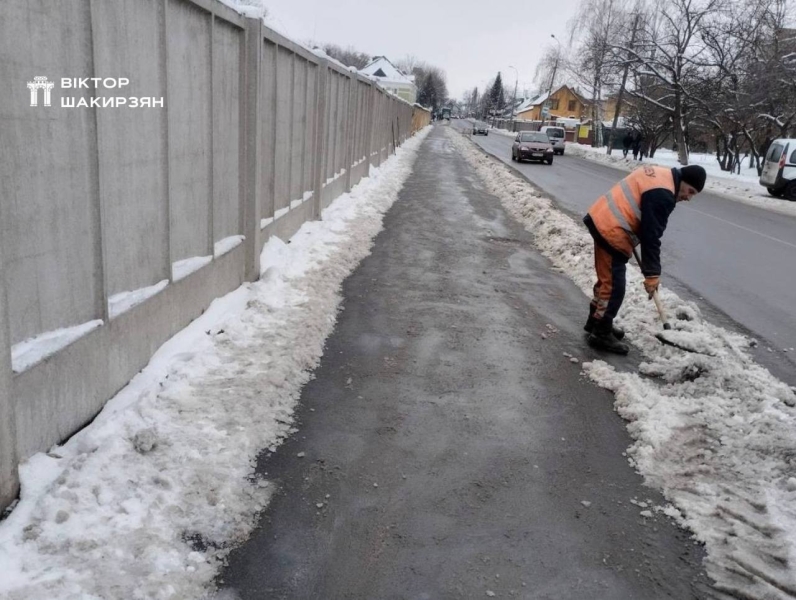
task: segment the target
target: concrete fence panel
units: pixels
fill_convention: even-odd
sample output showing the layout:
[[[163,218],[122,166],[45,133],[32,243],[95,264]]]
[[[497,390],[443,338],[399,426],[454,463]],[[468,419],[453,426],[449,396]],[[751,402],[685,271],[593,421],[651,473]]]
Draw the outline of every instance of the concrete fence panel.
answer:
[[[321,58],[254,20],[245,18],[215,0],[64,0],[42,3],[8,0],[4,6],[7,39],[0,49],[0,95],[0,455],[0,507],[6,506],[18,491],[17,463],[62,441],[84,426],[147,362],[160,345],[202,313],[213,299],[259,276],[259,254],[270,235],[286,238],[357,182],[427,120],[419,110],[387,93],[372,81]],[[14,358],[27,338],[82,324],[95,327],[26,365]],[[125,90],[59,85],[61,77],[110,77],[130,80]],[[160,103],[146,108],[98,108],[95,103],[119,96],[149,98]],[[244,243],[215,252],[218,241],[242,234]],[[130,292],[146,292],[144,300],[125,305],[119,299]],[[187,268],[174,262],[201,257]],[[43,76],[54,84],[45,96]],[[31,106],[34,90],[40,105]]]
[[[276,137],[274,151],[276,156],[274,176],[275,180],[275,211],[289,207],[290,201],[290,180],[292,152],[291,147],[293,120],[292,116],[293,86],[293,53],[282,47],[278,47],[277,57],[276,86]]]
[[[307,124],[306,93],[307,61],[294,54],[292,58],[293,67],[292,94],[291,110],[292,114],[292,134],[290,142],[290,174],[289,199],[291,204],[300,202],[304,193],[303,182],[303,171],[305,155],[306,128]]]
[[[170,0],[168,4],[167,25],[169,152],[170,212],[171,249],[173,261],[212,254],[209,232],[211,224],[212,196],[212,124],[211,15],[187,0]]]
[[[99,144],[99,190],[101,201],[105,272],[108,296],[153,285],[170,277],[168,201],[167,123],[165,109],[140,110],[104,109],[96,112]],[[165,8],[162,0],[123,0],[117,4],[93,0],[92,5],[94,70],[99,74],[129,78],[130,84],[123,89],[126,96],[162,98],[166,93],[164,38],[161,34],[165,26]],[[120,89],[100,89],[98,96],[106,98],[120,94]]]
[[[4,250],[11,344],[42,333],[102,318],[102,268],[100,260],[96,116],[90,111],[76,111],[60,107],[60,90],[51,89],[51,106],[47,108],[45,91],[36,89],[37,107],[30,106],[25,86],[37,76],[49,77],[50,82],[75,73],[92,73],[93,57],[91,43],[91,22],[90,5],[87,0],[66,0],[47,6],[48,18],[42,18],[34,4],[27,2],[4,3],[3,55],[0,59],[0,113],[2,142],[0,146],[0,199],[3,203],[0,237]],[[69,95],[90,98],[92,90],[80,89]],[[36,28],[27,27],[29,22],[37,22]]]
[[[275,211],[276,182],[275,173],[278,159],[282,158],[276,150],[277,144],[277,119],[278,115],[277,86],[277,68],[278,46],[273,42],[266,39],[261,42],[262,60],[260,67],[260,107],[256,117],[261,125],[259,145],[260,151],[259,167],[262,173],[261,205],[262,209],[259,218],[264,219],[273,218]]]
[[[241,142],[241,124],[242,98],[241,79],[244,37],[242,31],[219,19],[214,19],[212,64],[213,84],[212,110],[213,120],[212,140],[213,176],[213,241],[217,242],[231,236],[243,234],[241,223],[242,202],[241,171],[243,161]]]

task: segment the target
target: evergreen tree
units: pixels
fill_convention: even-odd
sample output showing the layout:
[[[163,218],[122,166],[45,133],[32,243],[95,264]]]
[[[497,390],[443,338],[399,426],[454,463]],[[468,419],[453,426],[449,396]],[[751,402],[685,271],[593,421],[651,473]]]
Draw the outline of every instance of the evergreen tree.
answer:
[[[505,108],[505,99],[501,74],[499,71],[490,91],[490,107],[492,111],[499,112]]]
[[[433,73],[427,73],[424,79],[417,97],[417,102],[421,105],[434,110],[437,108],[438,104],[437,91],[437,87],[435,83]]]

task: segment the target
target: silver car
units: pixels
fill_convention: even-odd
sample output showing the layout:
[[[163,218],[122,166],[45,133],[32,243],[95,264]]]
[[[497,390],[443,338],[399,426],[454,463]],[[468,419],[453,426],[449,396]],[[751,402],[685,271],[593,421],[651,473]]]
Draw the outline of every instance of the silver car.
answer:
[[[546,133],[554,150],[555,154],[559,154],[563,155],[565,151],[566,141],[566,133],[564,127],[552,126],[543,126],[540,130],[541,132]]]
[[[768,192],[775,197],[784,197],[792,201],[796,201],[796,139],[783,139],[774,140],[771,145],[765,157],[759,183],[767,188]]]

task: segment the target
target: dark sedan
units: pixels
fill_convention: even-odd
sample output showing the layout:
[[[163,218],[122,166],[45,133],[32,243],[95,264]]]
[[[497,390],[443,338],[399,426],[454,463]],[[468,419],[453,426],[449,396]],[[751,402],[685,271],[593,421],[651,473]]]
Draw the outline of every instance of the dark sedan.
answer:
[[[534,160],[553,165],[554,150],[546,133],[536,132],[520,132],[515,139],[512,149],[512,160],[517,161],[530,160]]]

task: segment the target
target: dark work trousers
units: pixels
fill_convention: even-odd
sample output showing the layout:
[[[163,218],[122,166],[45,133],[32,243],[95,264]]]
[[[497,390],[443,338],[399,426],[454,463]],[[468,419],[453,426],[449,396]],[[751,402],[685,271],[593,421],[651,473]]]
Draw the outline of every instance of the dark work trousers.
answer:
[[[603,239],[595,238],[594,252],[597,281],[593,289],[592,309],[594,307],[594,317],[597,321],[597,326],[602,330],[609,330],[623,303],[626,287],[626,265],[628,261],[628,257],[609,246]]]

